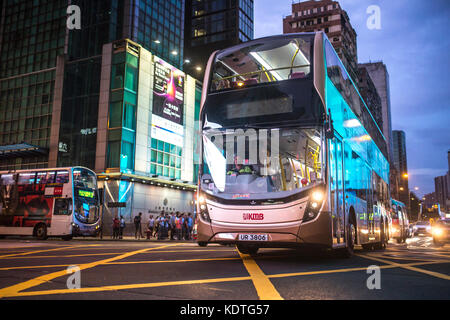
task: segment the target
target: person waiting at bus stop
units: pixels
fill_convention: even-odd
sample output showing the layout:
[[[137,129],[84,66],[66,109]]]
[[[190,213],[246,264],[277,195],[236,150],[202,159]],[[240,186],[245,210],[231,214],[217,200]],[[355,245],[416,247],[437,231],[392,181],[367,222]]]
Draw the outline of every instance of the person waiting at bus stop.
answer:
[[[243,165],[239,157],[240,156],[235,156],[234,161],[234,165],[231,169],[227,171],[227,175],[231,175],[236,174],[234,175],[245,174],[251,174],[254,172],[253,171],[250,165],[244,164],[246,165]]]

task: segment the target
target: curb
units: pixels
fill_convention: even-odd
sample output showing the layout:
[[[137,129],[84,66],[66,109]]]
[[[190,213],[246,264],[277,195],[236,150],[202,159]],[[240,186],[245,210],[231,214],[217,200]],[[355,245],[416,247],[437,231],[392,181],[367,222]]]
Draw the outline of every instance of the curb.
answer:
[[[132,238],[126,239],[128,238],[119,239],[105,238],[101,239],[99,238],[79,237],[75,237],[71,240],[74,241],[90,241],[111,242],[147,242],[168,243],[196,243],[196,241],[192,240],[186,241],[188,240],[166,240],[146,239],[140,239],[140,240]]]

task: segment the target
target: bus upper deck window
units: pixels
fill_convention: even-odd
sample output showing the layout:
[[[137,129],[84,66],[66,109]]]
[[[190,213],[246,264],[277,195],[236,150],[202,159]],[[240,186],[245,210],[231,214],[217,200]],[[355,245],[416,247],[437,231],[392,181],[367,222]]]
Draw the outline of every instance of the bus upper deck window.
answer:
[[[69,172],[67,171],[58,171],[56,177],[56,183],[65,183],[69,182]]]
[[[32,173],[21,173],[19,174],[18,185],[27,185],[34,184],[35,178],[36,173],[34,172]]]
[[[39,184],[44,184],[53,183],[54,181],[55,176],[55,172],[40,172],[37,174],[36,183]]]
[[[9,185],[13,185],[15,184],[14,175],[12,174],[4,174],[0,176],[1,184],[2,185],[4,186]]]

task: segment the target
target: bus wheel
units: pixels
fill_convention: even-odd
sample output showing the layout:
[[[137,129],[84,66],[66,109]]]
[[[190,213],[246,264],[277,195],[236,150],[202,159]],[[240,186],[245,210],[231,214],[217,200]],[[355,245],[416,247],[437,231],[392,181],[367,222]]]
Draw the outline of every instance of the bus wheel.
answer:
[[[396,242],[399,244],[403,243],[402,242],[402,238],[396,238]]]
[[[45,224],[39,223],[35,228],[34,233],[36,238],[40,240],[46,240],[47,238],[47,228]]]
[[[198,245],[201,247],[206,247],[207,246],[207,242],[198,242]]]
[[[71,235],[67,235],[65,236],[64,237],[63,235],[62,240],[67,241],[68,241],[72,240],[73,236]]]
[[[238,250],[242,253],[245,254],[256,254],[259,248],[255,246],[247,245],[237,245]]]
[[[349,258],[353,256],[354,252],[354,248],[356,235],[355,227],[353,221],[350,220],[348,225],[348,229],[346,233],[346,243],[347,241],[346,247],[342,249],[338,249],[338,253],[339,257],[345,258]]]
[[[380,230],[380,242],[374,244],[374,246],[373,246],[375,250],[385,250],[386,248],[386,241],[384,225],[382,223]]]

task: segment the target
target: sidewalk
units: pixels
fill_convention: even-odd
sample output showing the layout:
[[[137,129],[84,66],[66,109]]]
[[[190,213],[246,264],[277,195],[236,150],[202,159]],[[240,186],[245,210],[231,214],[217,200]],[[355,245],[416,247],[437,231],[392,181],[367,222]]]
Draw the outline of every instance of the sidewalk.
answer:
[[[110,236],[103,236],[103,238],[97,237],[75,237],[71,240],[80,241],[102,241],[123,242],[121,241],[130,242],[148,242],[179,243],[195,243],[195,241],[193,240],[172,240],[168,239],[162,240],[158,240],[155,238],[148,239],[144,238],[139,239],[141,240],[135,239],[135,237],[133,236],[125,236],[121,239],[114,239]]]

